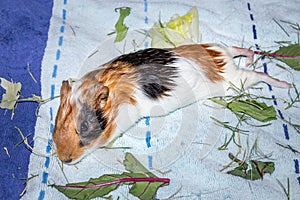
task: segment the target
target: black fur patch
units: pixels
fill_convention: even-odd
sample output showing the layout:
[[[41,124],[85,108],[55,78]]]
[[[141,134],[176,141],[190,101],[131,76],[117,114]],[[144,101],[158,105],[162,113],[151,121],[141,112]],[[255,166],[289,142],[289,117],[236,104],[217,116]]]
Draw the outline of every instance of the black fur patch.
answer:
[[[92,141],[98,138],[106,127],[107,121],[102,112],[101,111],[97,111],[92,108],[86,104],[83,104],[83,106],[80,112],[78,120],[78,127],[80,139],[80,146],[85,146],[89,144]]]
[[[119,57],[112,61],[113,63],[116,62],[124,62],[129,63],[136,66],[147,64],[155,64],[166,65],[171,63],[175,61],[176,59],[171,51],[164,49],[149,48],[144,50],[139,50],[139,51],[123,55]]]
[[[147,48],[149,49],[142,50],[129,54],[123,55],[112,61],[112,63],[118,62],[122,62],[129,63],[136,67],[137,80],[145,95],[150,98],[154,99],[158,99],[158,98],[163,96],[167,96],[169,91],[171,91],[175,85],[174,78],[178,77],[177,76],[177,68],[170,65],[176,61],[174,53],[165,49]]]
[[[137,70],[138,78],[137,80],[143,91],[146,96],[153,99],[157,99],[160,97],[164,96],[168,96],[168,92],[172,90],[176,85],[174,81],[174,80],[177,76],[178,71],[176,67],[168,66],[170,65],[154,64],[145,64],[147,65],[143,65],[137,66]]]

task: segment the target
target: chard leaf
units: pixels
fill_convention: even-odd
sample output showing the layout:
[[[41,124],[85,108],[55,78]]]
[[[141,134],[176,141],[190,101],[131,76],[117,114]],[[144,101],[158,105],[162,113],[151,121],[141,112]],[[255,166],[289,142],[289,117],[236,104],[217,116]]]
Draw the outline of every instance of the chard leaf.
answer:
[[[154,175],[147,170],[132,154],[126,152],[124,163],[125,167],[129,172],[125,172],[121,174],[107,174],[103,175],[98,178],[92,178],[88,181],[84,182],[68,184],[64,186],[58,185],[50,185],[55,188],[69,198],[74,199],[90,199],[98,197],[106,197],[111,192],[117,189],[119,186],[128,185],[130,189],[129,193],[138,198],[142,200],[154,199],[154,197],[158,189],[169,184],[170,180],[166,178],[159,178]],[[133,172],[138,171],[140,172]]]
[[[132,8],[126,7],[122,7],[120,8],[116,8],[115,11],[117,12],[119,10],[120,15],[118,20],[116,24],[115,25],[115,31],[117,35],[114,42],[121,42],[126,36],[129,28],[124,24],[124,21],[127,16],[129,16],[131,9]]]
[[[155,177],[155,178],[157,177],[153,174],[142,165],[132,154],[128,153],[126,153],[125,160],[123,162],[124,165],[126,170],[132,173],[144,173],[148,175],[150,177]]]
[[[22,87],[21,83],[17,83],[11,82],[3,78],[0,78],[0,85],[5,91],[6,92],[2,95],[2,99],[0,104],[0,108],[4,109],[13,110],[18,99],[19,99],[19,95]]]
[[[254,100],[249,101],[249,100],[243,101],[245,100],[238,100],[240,101],[235,101],[228,103],[227,107],[233,112],[236,114],[241,113],[243,113],[252,117],[253,118],[262,122],[266,122],[268,121],[275,120],[276,118],[276,111],[274,107],[272,106],[268,106],[263,102],[258,102]]]
[[[298,44],[291,44],[287,46],[280,47],[279,50],[275,51],[274,54],[278,56],[274,56],[274,58],[279,60],[283,62],[289,66],[290,67],[294,69],[299,71],[300,69],[300,45]]]

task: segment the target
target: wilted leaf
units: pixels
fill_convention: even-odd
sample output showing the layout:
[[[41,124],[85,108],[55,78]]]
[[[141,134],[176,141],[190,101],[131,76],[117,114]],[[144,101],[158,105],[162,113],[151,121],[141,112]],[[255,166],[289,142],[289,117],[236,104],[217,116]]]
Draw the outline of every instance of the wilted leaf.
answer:
[[[16,104],[19,97],[19,94],[21,90],[22,85],[20,84],[22,83],[16,83],[10,82],[3,78],[0,78],[0,83],[1,87],[5,90],[5,92],[2,96],[2,99],[0,104],[0,108],[12,110],[14,109],[15,105]]]
[[[216,98],[211,98],[210,100],[218,104],[226,107],[231,110],[231,111],[237,115],[241,113],[245,114],[253,118],[262,122],[266,122],[268,121],[275,120],[276,118],[276,111],[274,107],[272,106],[268,106],[263,102],[259,102],[255,100],[242,100],[227,102],[225,100],[221,100]]]
[[[115,42],[119,42],[123,40],[126,36],[129,28],[124,24],[124,21],[127,16],[129,16],[131,9],[132,8],[126,7],[122,7],[120,8],[116,8],[115,11],[117,11],[119,10],[120,15],[118,20],[116,24],[115,25],[115,30],[117,34],[116,39],[115,37]]]
[[[120,186],[125,185],[129,185],[130,188],[129,193],[137,197],[142,200],[153,199],[158,189],[163,186],[168,185],[170,180],[166,178],[159,178],[154,175],[147,170],[132,154],[126,152],[124,163],[126,169],[131,173],[125,172],[121,174],[109,174],[103,175],[98,178],[93,178],[86,182],[74,183],[68,184],[64,186],[56,185],[51,185],[69,198],[76,199],[89,199],[99,197],[105,197],[111,192],[115,190]]]
[[[275,164],[272,162],[267,162],[252,160],[250,160],[250,163],[251,169],[248,164],[236,158],[235,158],[231,156],[233,155],[229,154],[230,159],[239,164],[239,166],[230,171],[226,172],[229,174],[243,178],[249,180],[254,180],[263,179],[264,175],[268,173],[268,174],[272,174],[274,172],[275,168]]]
[[[274,107],[272,106],[268,106],[263,102],[258,102],[254,100],[249,101],[239,100],[240,101],[236,101],[228,103],[227,107],[233,112],[237,114],[238,113],[243,113],[252,117],[253,118],[262,122],[266,122],[268,121],[275,120],[276,118],[276,111]]]
[[[300,45],[298,44],[292,44],[290,45],[281,47],[275,52],[273,53],[278,56],[274,56],[274,58],[279,60],[285,63],[292,68],[296,70],[300,70]]]

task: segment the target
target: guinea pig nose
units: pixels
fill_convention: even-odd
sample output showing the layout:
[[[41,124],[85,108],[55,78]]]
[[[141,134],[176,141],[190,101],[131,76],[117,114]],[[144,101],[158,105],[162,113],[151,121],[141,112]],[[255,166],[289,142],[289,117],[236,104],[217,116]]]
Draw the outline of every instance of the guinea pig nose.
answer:
[[[72,158],[68,157],[70,158],[66,158],[65,160],[62,161],[67,164],[72,162]]]

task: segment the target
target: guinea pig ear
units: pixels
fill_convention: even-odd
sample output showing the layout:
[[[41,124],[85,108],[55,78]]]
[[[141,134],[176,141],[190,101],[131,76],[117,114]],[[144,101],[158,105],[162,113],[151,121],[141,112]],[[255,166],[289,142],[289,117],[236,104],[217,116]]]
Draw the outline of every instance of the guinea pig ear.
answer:
[[[107,86],[103,86],[101,85],[96,94],[97,94],[96,97],[96,99],[95,99],[98,106],[101,108],[105,107],[105,105],[106,105],[109,94],[109,88]]]
[[[64,80],[62,83],[61,89],[60,92],[60,96],[61,102],[64,102],[68,96],[71,91],[72,88],[67,80]]]

